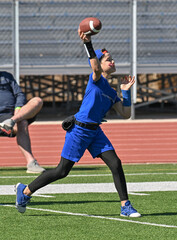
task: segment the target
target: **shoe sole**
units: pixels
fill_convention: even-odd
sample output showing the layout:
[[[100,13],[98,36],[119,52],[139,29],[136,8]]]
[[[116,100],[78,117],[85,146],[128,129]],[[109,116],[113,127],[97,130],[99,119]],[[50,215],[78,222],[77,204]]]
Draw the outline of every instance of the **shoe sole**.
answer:
[[[22,183],[17,183],[19,184],[15,185],[16,199],[16,205],[15,203],[16,209],[19,211],[17,212],[24,213],[26,211],[26,207],[21,207],[23,206],[18,205],[17,198],[17,190],[18,186]]]
[[[9,137],[12,132],[12,129],[7,130],[3,127],[5,126],[0,125],[0,127],[1,131],[8,135]]]
[[[141,217],[141,214],[134,215],[136,214],[132,215],[126,215],[120,214],[121,217],[125,217],[136,218]]]
[[[0,136],[3,137],[11,137],[11,133],[9,134],[0,127]]]
[[[37,174],[44,172],[46,170],[39,171],[41,172],[37,171],[27,170],[26,173],[39,173]]]

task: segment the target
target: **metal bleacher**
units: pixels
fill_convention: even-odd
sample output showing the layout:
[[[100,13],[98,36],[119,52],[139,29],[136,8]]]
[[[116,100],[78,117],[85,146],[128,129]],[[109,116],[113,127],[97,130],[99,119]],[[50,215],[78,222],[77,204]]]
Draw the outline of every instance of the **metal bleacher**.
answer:
[[[138,37],[137,36],[138,42],[138,58],[139,70],[141,69],[140,65],[146,65],[146,72],[150,73],[155,72],[161,73],[168,72],[168,73],[172,72],[176,73],[176,69],[175,71],[177,60],[177,41],[176,34],[177,26],[176,28],[177,16],[177,1],[138,1],[138,13],[137,17]],[[149,69],[147,68],[149,64]]]
[[[8,1],[0,1],[0,65],[12,65],[12,57],[13,59],[12,52],[12,3]]]
[[[74,98],[65,97],[64,86],[57,90],[57,81],[54,76],[59,75],[72,75],[67,78],[71,80],[73,75],[86,75],[90,73],[85,51],[77,33],[78,26],[81,20],[89,16],[98,17],[101,21],[103,26],[101,32],[96,36],[92,37],[93,44],[95,49],[106,47],[111,53],[116,63],[117,69],[116,75],[122,75],[131,73],[131,51],[132,45],[131,41],[132,29],[132,0],[42,0],[19,0],[19,25],[20,47],[20,71],[23,81],[23,87],[26,93],[30,93],[34,96],[36,92],[35,87],[41,84],[42,78],[47,82],[43,83],[45,87],[40,89],[44,94],[38,93],[39,95],[48,97],[54,95],[53,104],[56,96],[62,101],[65,99],[74,101],[75,97],[71,90],[70,94]],[[139,102],[136,107],[148,105],[155,101],[162,101],[166,100],[176,102],[177,86],[177,81],[175,77],[177,73],[177,1],[171,0],[137,0],[137,74],[163,74],[164,78],[159,77],[155,80],[151,80],[147,77],[145,82],[141,82],[139,77],[137,87]],[[0,69],[12,71],[13,55],[13,51],[12,47],[13,43],[12,34],[13,19],[12,10],[12,0],[0,0]],[[151,89],[152,82],[158,82],[163,87],[157,94],[157,89]],[[170,87],[165,82],[169,82],[169,74],[173,74]],[[83,94],[85,83],[83,78],[81,91]],[[67,85],[69,80],[63,82]],[[48,93],[46,95],[46,89],[48,89]]]
[[[85,73],[89,73],[90,71],[83,47],[77,33],[78,26],[81,20],[88,16],[92,13],[92,16],[99,17],[103,24],[103,28],[100,34],[93,38],[95,48],[99,48],[105,46],[112,52],[114,48],[115,56],[119,63],[128,64],[130,61],[130,55],[129,50],[130,46],[130,25],[129,27],[130,16],[127,12],[129,11],[129,5],[128,1],[122,2],[114,2],[109,6],[109,1],[98,1],[94,2],[86,1],[49,1],[42,4],[34,3],[33,4],[26,2],[20,6],[20,24],[20,38],[21,58],[23,59],[22,66],[35,65],[41,66],[40,70],[49,71],[52,69],[52,73],[63,74],[62,70],[67,74],[74,73],[78,74]],[[94,7],[97,11],[92,11]],[[45,65],[45,70],[41,67]],[[126,14],[122,14],[123,11]]]
[[[112,53],[121,74],[130,72],[131,54],[131,0],[119,1],[98,0],[96,1],[79,1],[81,0],[69,1],[64,0],[58,1],[45,0],[43,1],[21,0],[19,4],[20,54],[21,74],[72,74],[88,74],[90,71],[80,39],[78,37],[77,30],[79,23],[82,19],[91,15],[101,19],[103,26],[101,32],[92,38],[95,48],[106,47]],[[177,40],[176,36],[177,8],[177,1],[170,0],[164,1],[147,1],[137,0],[137,73],[150,73],[154,72],[163,73],[176,73],[177,61]],[[12,1],[9,0],[5,1],[0,0],[0,7],[0,37],[1,55],[6,57],[0,59],[0,66],[7,62],[12,63]]]

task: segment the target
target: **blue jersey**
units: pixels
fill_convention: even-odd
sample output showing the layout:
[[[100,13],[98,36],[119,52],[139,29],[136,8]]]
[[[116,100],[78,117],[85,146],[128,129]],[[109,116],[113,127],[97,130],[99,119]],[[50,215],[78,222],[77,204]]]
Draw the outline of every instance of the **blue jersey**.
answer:
[[[14,78],[11,73],[5,72],[0,72],[0,115],[8,113],[13,113],[15,108],[18,107],[22,107],[25,103],[26,105],[26,98],[24,94]]]
[[[101,123],[106,114],[116,102],[121,101],[119,97],[117,96],[117,92],[112,88],[111,87],[106,79],[101,75],[100,79],[97,81],[93,81],[93,74],[94,73],[90,74],[89,79],[86,90],[85,95],[83,99],[82,104],[80,108],[78,113],[75,114],[76,119],[81,122],[86,123]]]

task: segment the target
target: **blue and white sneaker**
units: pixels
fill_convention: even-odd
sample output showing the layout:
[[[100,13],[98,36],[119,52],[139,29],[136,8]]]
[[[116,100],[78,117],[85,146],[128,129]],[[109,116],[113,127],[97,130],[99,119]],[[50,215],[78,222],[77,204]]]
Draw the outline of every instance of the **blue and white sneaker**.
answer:
[[[129,200],[124,204],[126,205],[122,207],[121,205],[121,212],[120,216],[127,217],[141,217],[141,214],[137,212],[137,210],[133,208]]]
[[[30,201],[31,197],[28,196],[23,193],[23,192],[26,187],[27,186],[21,183],[19,183],[15,186],[16,192],[16,204],[15,204],[17,209],[20,213],[24,213],[26,210],[26,206],[29,201]]]

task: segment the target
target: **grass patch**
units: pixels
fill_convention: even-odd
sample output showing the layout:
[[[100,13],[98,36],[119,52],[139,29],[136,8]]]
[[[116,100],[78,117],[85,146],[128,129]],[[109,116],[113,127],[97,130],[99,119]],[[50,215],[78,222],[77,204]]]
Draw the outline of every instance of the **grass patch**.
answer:
[[[134,206],[142,214],[142,218],[134,219],[120,218],[120,201],[117,193],[85,193],[53,194],[54,198],[48,198],[33,196],[32,200],[28,207],[37,208],[34,210],[27,209],[25,214],[18,213],[14,206],[15,202],[15,196],[7,195],[0,195],[0,220],[1,240],[13,239],[24,240],[26,239],[31,240],[35,239],[42,240],[58,239],[63,240],[85,240],[132,239],[176,239],[177,233],[177,228],[159,226],[162,224],[169,226],[177,226],[176,220],[177,216],[176,205],[177,191],[169,192],[164,191],[162,192],[147,192],[151,195],[144,196],[130,195],[130,199]],[[168,173],[177,173],[177,164],[160,164],[154,165],[123,165],[126,176],[127,182],[177,181],[177,175]],[[112,182],[112,176],[109,176],[110,172],[106,166],[75,166],[71,172],[69,177],[54,183],[97,183],[101,182],[105,183]],[[22,168],[0,168],[0,177],[5,176],[12,178],[0,178],[0,185],[11,185],[20,182],[29,183],[36,177],[32,174],[26,174],[26,169]],[[81,216],[69,215],[64,212],[88,214],[88,216]],[[110,219],[110,218],[131,220],[131,222],[123,222]],[[155,226],[139,224],[145,223],[160,224]],[[13,205],[11,207],[6,207],[1,204]],[[131,176],[127,174],[135,173],[140,174]],[[92,215],[105,218],[93,218]],[[76,177],[71,175],[86,175]],[[98,174],[98,176],[89,176],[89,175]],[[145,172],[148,175],[140,175]],[[104,176],[99,176],[101,174],[107,174]],[[36,210],[42,208],[44,211]],[[49,213],[46,209],[53,211]],[[165,173],[160,175],[155,173]],[[60,213],[53,212],[60,211]],[[17,178],[13,178],[15,175]]]

